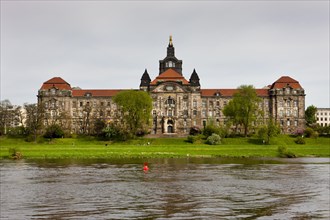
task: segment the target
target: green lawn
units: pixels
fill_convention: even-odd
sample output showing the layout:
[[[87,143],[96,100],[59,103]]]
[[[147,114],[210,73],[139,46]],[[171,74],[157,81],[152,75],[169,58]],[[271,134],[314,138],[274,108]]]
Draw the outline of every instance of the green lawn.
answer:
[[[271,145],[262,145],[258,140],[251,138],[228,138],[222,139],[222,145],[217,145],[195,144],[187,143],[184,138],[179,138],[137,139],[125,142],[114,143],[102,141],[98,141],[92,138],[75,138],[55,139],[49,142],[40,143],[26,142],[22,139],[17,139],[0,137],[0,159],[5,159],[10,157],[10,149],[15,149],[23,154],[23,158],[29,159],[46,158],[52,159],[71,158],[149,158],[192,157],[278,157],[278,146],[284,146],[290,151],[299,157],[330,157],[330,138],[305,139],[306,145],[299,145],[294,142],[295,138],[287,136],[282,136],[272,139]]]

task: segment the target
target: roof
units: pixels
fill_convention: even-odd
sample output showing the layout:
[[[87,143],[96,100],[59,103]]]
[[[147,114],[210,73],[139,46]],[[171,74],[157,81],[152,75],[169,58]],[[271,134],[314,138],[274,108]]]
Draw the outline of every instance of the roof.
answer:
[[[280,78],[271,85],[271,89],[279,89],[284,88],[288,86],[294,89],[298,89],[302,88],[298,81],[297,81],[292,78],[288,76],[283,76]]]
[[[75,90],[77,89],[73,89],[72,92],[72,96],[75,97],[82,97],[87,95],[85,94],[89,94],[93,97],[112,97],[114,96],[121,91],[126,91],[122,89],[87,89],[81,89]]]
[[[208,97],[216,96],[216,95],[218,92],[220,96],[231,97],[240,90],[236,89],[201,89],[201,96]],[[268,96],[268,89],[256,89],[256,92],[259,97],[263,97]]]
[[[41,90],[47,90],[54,87],[61,90],[71,90],[71,87],[69,83],[68,83],[60,77],[53,77],[53,78],[43,83],[42,88],[41,86]]]
[[[158,82],[167,82],[169,81],[174,82],[178,82],[178,81],[182,82],[183,85],[189,85],[189,82],[179,73],[172,69],[168,69],[155,78],[150,84],[153,85],[157,85]]]

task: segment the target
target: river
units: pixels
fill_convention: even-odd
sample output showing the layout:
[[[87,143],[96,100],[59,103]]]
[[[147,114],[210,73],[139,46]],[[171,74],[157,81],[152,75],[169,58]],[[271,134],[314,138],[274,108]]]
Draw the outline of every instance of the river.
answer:
[[[16,161],[4,160],[0,161],[1,180],[1,203],[0,214],[1,219],[11,219],[15,220],[24,219],[316,219],[330,219],[329,189],[330,179],[330,158],[266,159],[236,159],[186,158],[184,159],[154,159],[82,160],[40,160],[28,161],[22,160]],[[142,166],[146,160],[149,164],[149,172],[143,172]]]

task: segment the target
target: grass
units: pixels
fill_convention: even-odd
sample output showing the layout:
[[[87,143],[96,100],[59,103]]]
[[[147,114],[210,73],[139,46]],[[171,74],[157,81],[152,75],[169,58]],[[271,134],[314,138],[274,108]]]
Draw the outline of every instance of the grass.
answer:
[[[294,143],[295,138],[288,136],[279,136],[281,137],[273,138],[270,145],[261,145],[259,140],[251,138],[224,138],[221,145],[192,144],[185,141],[185,138],[165,138],[151,139],[143,138],[122,142],[114,143],[103,141],[99,141],[92,138],[73,138],[56,139],[42,143],[26,142],[22,139],[17,139],[2,137],[0,139],[0,159],[10,158],[10,151],[17,148],[25,159],[40,159],[44,158],[53,159],[76,158],[82,159],[86,158],[155,158],[202,157],[278,157],[278,147],[282,146],[299,157],[330,157],[330,138],[306,139],[306,145],[298,145]]]

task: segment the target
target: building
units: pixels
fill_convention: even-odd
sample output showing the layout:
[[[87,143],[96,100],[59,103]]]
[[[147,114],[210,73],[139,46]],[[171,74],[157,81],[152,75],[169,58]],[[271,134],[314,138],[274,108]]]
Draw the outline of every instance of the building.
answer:
[[[330,108],[317,108],[316,117],[316,123],[322,127],[325,127],[330,125]]]
[[[182,61],[176,58],[172,39],[170,36],[166,57],[159,61],[159,74],[152,80],[146,69],[142,75],[139,89],[148,92],[153,99],[152,122],[150,130],[150,134],[166,134],[187,135],[192,126],[197,126],[202,127],[206,125],[207,121],[211,118],[220,124],[224,124],[227,120],[222,111],[225,105],[231,100],[237,89],[224,89],[220,88],[212,89],[205,89],[201,87],[199,76],[195,69],[191,72],[189,79],[185,78],[182,67]],[[91,122],[97,118],[108,120],[112,120],[116,113],[116,106],[111,99],[121,90],[114,90],[110,89],[104,90],[89,90],[77,88],[73,88],[66,81],[59,77],[55,77],[43,83],[38,93],[38,103],[44,105],[46,110],[46,124],[64,117],[58,117],[61,115],[66,115],[66,125],[74,132],[83,132],[90,127]],[[262,101],[259,106],[265,113],[261,120],[264,121],[271,117],[281,125],[282,132],[287,133],[293,132],[299,128],[304,128],[305,124],[304,114],[305,112],[305,93],[299,82],[288,76],[282,76],[269,86],[255,90]]]

